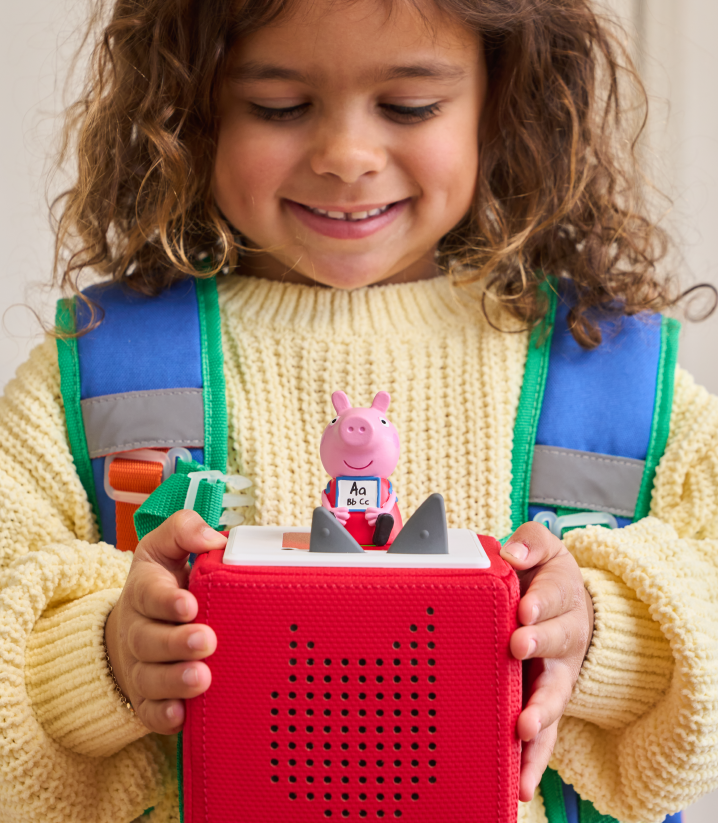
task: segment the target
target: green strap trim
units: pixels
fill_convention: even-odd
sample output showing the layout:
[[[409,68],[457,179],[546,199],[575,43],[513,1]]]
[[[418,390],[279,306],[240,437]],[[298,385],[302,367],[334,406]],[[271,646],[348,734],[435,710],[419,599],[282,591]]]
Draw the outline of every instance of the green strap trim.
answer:
[[[529,343],[527,358],[519,404],[514,429],[512,456],[512,476],[511,515],[512,533],[528,519],[528,502],[531,473],[537,429],[544,395],[557,304],[556,281],[552,278],[541,283],[541,289],[549,300],[549,309],[543,322],[533,330]]]
[[[579,823],[620,823],[616,819],[610,816],[601,814],[597,811],[592,803],[581,798],[579,798]]]
[[[548,823],[568,823],[561,778],[555,770],[547,768],[542,777],[540,784],[540,789],[544,802]],[[592,803],[579,797],[579,823],[620,823],[614,817],[600,814]]]
[[[76,469],[94,513],[101,539],[101,523],[91,461],[89,454],[81,408],[81,393],[80,374],[77,338],[73,336],[65,338],[58,337],[56,341],[61,382],[61,386],[69,444]],[[72,335],[76,332],[75,311],[75,303],[74,299],[58,299],[55,320],[57,329],[62,333]]]
[[[183,733],[181,730],[178,734],[177,743],[177,757],[176,755],[179,802],[179,811],[180,823],[184,823],[184,790],[183,767]]]
[[[548,823],[568,823],[561,780],[557,772],[551,768],[547,768],[542,777],[540,784],[540,789],[544,802]]]
[[[176,472],[168,477],[137,510],[134,515],[135,529],[140,540],[160,525],[170,516],[183,508],[190,482],[187,475],[191,472],[203,471],[207,468],[194,461],[187,462],[178,459]],[[200,514],[210,527],[217,529],[223,508],[222,501],[226,486],[223,482],[210,483],[203,480],[199,485],[193,510]]]
[[[647,456],[640,489],[633,520],[637,521],[647,516],[649,512],[656,469],[664,453],[669,433],[672,408],[680,326],[680,322],[672,318],[662,317],[661,341],[653,418]]]
[[[200,326],[204,408],[204,463],[211,470],[226,471],[228,430],[221,328],[221,323],[216,281],[214,278],[199,278],[195,280],[198,303]]]

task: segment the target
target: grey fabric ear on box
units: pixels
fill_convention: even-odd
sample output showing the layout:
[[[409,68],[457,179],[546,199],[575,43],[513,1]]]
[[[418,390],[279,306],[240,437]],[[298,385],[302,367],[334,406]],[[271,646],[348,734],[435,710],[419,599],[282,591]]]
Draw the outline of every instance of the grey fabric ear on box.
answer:
[[[363,549],[343,525],[339,523],[333,514],[323,507],[316,507],[313,513],[310,537],[310,552],[343,553],[364,553]]]
[[[444,501],[442,495],[437,492],[428,497],[407,521],[389,548],[387,553],[394,554],[448,554],[448,532]]]

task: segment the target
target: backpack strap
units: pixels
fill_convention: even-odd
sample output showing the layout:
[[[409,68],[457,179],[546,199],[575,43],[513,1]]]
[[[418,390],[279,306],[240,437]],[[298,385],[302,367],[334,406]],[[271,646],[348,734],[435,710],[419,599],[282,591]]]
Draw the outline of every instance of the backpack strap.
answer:
[[[656,467],[665,449],[669,431],[680,324],[673,319],[646,315],[622,318],[603,325],[603,344],[595,350],[584,351],[572,337],[568,325],[571,295],[558,289],[558,281],[552,279],[541,285],[550,302],[547,318],[531,335],[514,435],[513,453],[512,530],[546,510],[560,517],[596,511],[596,522],[611,514],[621,527],[648,515]],[[557,772],[547,769],[540,783],[549,823],[617,823],[613,818],[599,814],[591,804],[563,782]]]
[[[91,286],[85,293],[101,308],[102,322],[85,336],[58,338],[58,354],[69,441],[79,475],[95,513],[103,540],[111,543],[124,542],[123,548],[133,548],[137,541],[132,519],[138,503],[167,475],[157,468],[168,461],[163,452],[179,447],[190,452],[184,458],[196,461],[192,467],[225,472],[227,452],[227,421],[218,299],[215,280],[193,278],[176,283],[155,297],[146,297],[121,284]],[[58,301],[56,326],[70,335],[90,322],[88,309],[80,300]],[[113,500],[118,491],[135,503]],[[116,478],[129,482],[130,488],[117,488]],[[224,491],[217,483],[211,498]]]
[[[656,468],[665,448],[669,429],[680,323],[675,320],[658,316],[624,317],[603,326],[604,344],[590,352],[581,348],[571,336],[567,320],[571,301],[548,283],[543,286],[550,296],[550,310],[545,322],[532,333],[514,434],[513,456],[512,530],[545,509],[562,514],[590,511],[611,513],[621,526],[648,515]]]

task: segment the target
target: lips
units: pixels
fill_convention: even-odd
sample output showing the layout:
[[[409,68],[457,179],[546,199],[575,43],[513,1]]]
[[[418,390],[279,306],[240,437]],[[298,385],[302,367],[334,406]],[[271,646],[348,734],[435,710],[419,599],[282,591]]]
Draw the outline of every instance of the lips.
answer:
[[[395,220],[406,208],[410,201],[410,197],[400,201],[382,206],[377,206],[373,209],[363,209],[359,211],[343,212],[326,211],[315,207],[310,207],[291,200],[285,200],[286,205],[291,214],[306,227],[315,232],[324,236],[339,239],[361,239],[369,236],[383,229]],[[365,217],[355,216],[366,213]]]

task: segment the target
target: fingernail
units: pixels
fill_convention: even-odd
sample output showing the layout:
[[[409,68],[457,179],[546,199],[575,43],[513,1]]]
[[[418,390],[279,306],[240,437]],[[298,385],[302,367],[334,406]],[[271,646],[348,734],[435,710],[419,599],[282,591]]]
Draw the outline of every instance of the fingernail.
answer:
[[[516,559],[522,561],[526,559],[529,553],[529,550],[527,546],[521,543],[509,543],[503,547],[503,551],[504,551]]]
[[[526,656],[527,658],[532,656],[536,650],[537,646],[537,643],[535,639],[531,639],[529,643],[528,650]]]
[[[189,612],[189,605],[185,597],[179,597],[175,602],[175,606],[176,612],[180,618],[184,618],[188,616]]]
[[[207,648],[206,638],[203,632],[195,632],[188,637],[187,646],[192,650],[202,651]]]
[[[536,621],[538,619],[539,613],[539,608],[536,604],[532,608],[531,615],[531,619],[532,623]]]
[[[171,704],[166,710],[166,717],[171,723],[176,724],[182,721],[183,717],[183,710],[180,704]]]
[[[194,686],[198,685],[199,678],[197,670],[193,667],[188,667],[190,668],[185,669],[182,675],[182,679],[185,685],[190,686]]]
[[[209,527],[207,527],[202,530],[202,536],[205,542],[210,546],[215,546],[219,547],[225,545],[226,539],[222,534]]]

